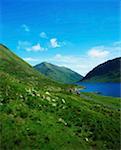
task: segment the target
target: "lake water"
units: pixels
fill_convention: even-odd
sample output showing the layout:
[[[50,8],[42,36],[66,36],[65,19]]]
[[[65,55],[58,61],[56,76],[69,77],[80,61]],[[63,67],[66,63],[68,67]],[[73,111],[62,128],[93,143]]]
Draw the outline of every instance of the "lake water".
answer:
[[[101,92],[99,93],[106,96],[121,97],[121,83],[92,83],[80,82],[82,83],[78,83],[78,85],[81,85],[87,88],[84,89],[80,91],[87,92]]]

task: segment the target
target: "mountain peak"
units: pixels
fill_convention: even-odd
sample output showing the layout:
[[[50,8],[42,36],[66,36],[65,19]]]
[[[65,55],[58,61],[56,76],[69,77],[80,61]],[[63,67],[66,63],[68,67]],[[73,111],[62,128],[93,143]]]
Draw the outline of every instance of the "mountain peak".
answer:
[[[49,63],[45,61],[40,64],[48,65]]]
[[[82,76],[79,74],[75,72],[68,68],[61,66],[63,67],[57,66],[56,65],[46,62],[42,62],[42,63],[35,66],[33,67],[43,74],[50,78],[59,82],[66,83],[74,83],[80,80],[81,78],[82,80]]]

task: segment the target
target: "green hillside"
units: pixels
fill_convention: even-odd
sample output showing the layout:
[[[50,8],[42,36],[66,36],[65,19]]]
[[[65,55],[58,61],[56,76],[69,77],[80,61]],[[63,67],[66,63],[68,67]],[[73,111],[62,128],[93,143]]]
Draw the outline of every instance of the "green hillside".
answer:
[[[46,150],[87,150],[92,149],[105,150],[109,149],[116,150],[120,149],[120,99],[118,98],[106,97],[93,94],[86,93],[76,94],[75,87],[72,85],[66,85],[57,83],[45,77],[35,70],[28,64],[11,52],[9,49],[2,45],[0,45],[0,113],[0,150],[40,150],[38,149]]]
[[[82,80],[82,81],[87,82],[121,82],[120,68],[121,62],[121,57],[117,58],[116,58],[112,60],[110,60],[104,63],[99,65],[89,72]]]
[[[39,64],[34,67],[36,69],[43,74],[48,77],[56,81],[63,83],[74,83],[82,79],[82,76],[75,72],[65,67],[60,67],[46,62],[42,62],[44,63]]]
[[[32,84],[30,85],[35,85],[39,86],[40,89],[41,87],[42,86],[46,85],[50,84],[55,85],[55,83],[56,82],[52,81],[41,74],[37,71],[31,66],[27,63],[21,59],[9,50],[8,48],[1,44],[0,47],[0,72],[4,74],[8,74],[13,77],[20,80],[20,82],[25,83],[29,85]],[[44,83],[43,81],[44,79]]]

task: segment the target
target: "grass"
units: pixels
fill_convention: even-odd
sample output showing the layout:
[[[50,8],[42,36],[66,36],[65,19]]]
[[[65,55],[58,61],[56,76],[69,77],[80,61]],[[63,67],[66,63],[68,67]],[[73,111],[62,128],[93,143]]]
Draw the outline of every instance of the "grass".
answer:
[[[120,98],[107,97],[89,93],[81,93],[81,95],[77,95],[69,92],[68,88],[74,88],[74,85],[70,85],[60,84],[50,80],[40,74],[36,71],[30,66],[26,63],[10,53],[11,58],[10,58],[4,54],[9,52],[5,48],[2,55],[1,53],[2,58],[0,58],[0,114],[0,146],[1,150],[18,150],[22,149],[27,150],[33,149],[36,150],[40,149],[45,150],[89,150],[93,149],[104,150],[110,149],[115,150],[119,150],[120,148]],[[8,62],[4,63],[4,56]],[[15,68],[7,64],[14,64]]]
[[[12,85],[10,80],[7,86],[11,85],[10,90],[5,89],[1,93],[1,119],[1,149],[37,149],[41,148],[46,150],[51,149],[68,149],[73,150],[82,148],[83,149],[94,149],[92,148],[101,149],[119,149],[120,143],[120,136],[119,132],[120,128],[120,113],[119,109],[120,107],[119,103],[120,99],[116,98],[105,97],[87,93],[84,94],[94,98],[94,101],[90,101],[90,99],[86,99],[78,95],[72,94],[63,90],[58,91],[40,90],[39,91],[32,89],[24,85],[20,86],[19,84]],[[7,95],[4,95],[6,90],[7,90]]]

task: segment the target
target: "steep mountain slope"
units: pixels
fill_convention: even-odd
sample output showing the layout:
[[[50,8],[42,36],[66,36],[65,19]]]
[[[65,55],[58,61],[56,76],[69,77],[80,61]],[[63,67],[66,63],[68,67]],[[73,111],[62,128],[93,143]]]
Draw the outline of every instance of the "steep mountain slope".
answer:
[[[5,46],[1,44],[0,45],[0,72],[3,73],[9,74],[11,76],[18,79],[22,82],[27,84],[31,84],[32,86],[32,84],[36,85],[37,84],[43,86],[41,85],[51,84],[49,85],[54,84],[56,83],[53,81],[52,81],[41,74],[37,71],[31,66],[27,63],[21,59],[13,53]]]
[[[96,67],[85,76],[82,80],[82,81],[87,82],[121,82],[120,68],[121,62],[121,57],[117,58],[116,58],[112,60],[110,60],[104,63],[99,65]]]
[[[34,149],[51,150],[55,149],[60,150],[80,150],[81,147],[83,150],[92,149],[100,149],[98,150],[107,149],[119,149],[120,145],[120,108],[120,99],[118,98],[105,97],[92,94],[82,93],[79,95],[69,92],[71,87],[71,92],[74,87],[71,85],[67,85],[61,84],[54,82],[47,78],[43,76],[29,65],[10,51],[9,49],[2,45],[0,45],[0,150],[12,150],[29,149],[36,150]]]
[[[66,83],[74,83],[82,79],[82,76],[75,72],[65,67],[60,67],[46,62],[42,62],[44,63],[39,64],[34,67],[36,69],[43,74],[50,78],[59,82]]]

